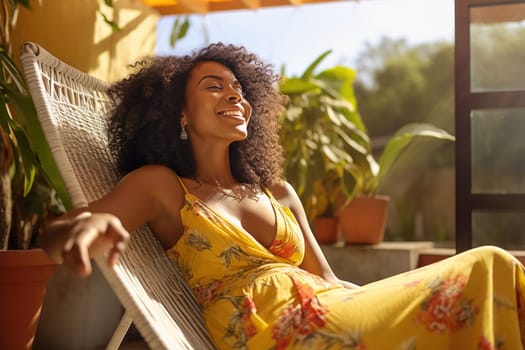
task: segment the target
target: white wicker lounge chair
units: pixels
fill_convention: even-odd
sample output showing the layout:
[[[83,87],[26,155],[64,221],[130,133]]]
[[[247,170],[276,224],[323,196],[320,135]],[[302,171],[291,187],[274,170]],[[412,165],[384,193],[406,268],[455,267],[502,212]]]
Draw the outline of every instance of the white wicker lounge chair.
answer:
[[[30,91],[36,106],[40,122],[74,207],[80,207],[102,196],[110,190],[117,180],[114,163],[108,151],[105,119],[112,108],[106,92],[109,85],[66,64],[36,44],[28,42],[23,45],[21,59]],[[97,260],[98,265],[125,309],[125,314],[107,348],[117,349],[132,322],[152,349],[215,349],[204,327],[200,309],[189,289],[167,257],[161,246],[145,226],[133,234],[128,249],[116,267],[110,269],[103,259]]]

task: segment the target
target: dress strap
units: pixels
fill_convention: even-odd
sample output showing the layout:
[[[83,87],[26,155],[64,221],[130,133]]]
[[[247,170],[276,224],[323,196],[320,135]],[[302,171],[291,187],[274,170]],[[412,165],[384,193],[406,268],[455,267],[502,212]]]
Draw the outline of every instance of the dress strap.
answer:
[[[188,194],[189,193],[181,178],[177,175],[177,178],[179,182],[185,193],[186,194]]]
[[[268,188],[264,187],[262,188],[263,190],[273,203],[278,203],[276,199],[274,197],[272,193]]]

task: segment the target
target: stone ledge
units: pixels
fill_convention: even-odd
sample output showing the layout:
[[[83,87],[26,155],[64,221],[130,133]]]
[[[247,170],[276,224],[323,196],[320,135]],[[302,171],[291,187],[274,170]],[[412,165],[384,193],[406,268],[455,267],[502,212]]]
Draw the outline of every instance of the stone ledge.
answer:
[[[321,248],[336,275],[340,278],[361,285],[411,270],[417,267],[419,252],[423,250],[433,248],[435,243],[423,241],[421,242],[385,242],[375,245],[346,245],[342,244],[328,245],[321,245]]]
[[[455,248],[431,248],[427,249],[424,249],[420,251],[418,256],[417,267],[425,266],[439,261],[452,256],[456,254]]]
[[[453,248],[430,248],[428,249],[424,249],[419,252],[417,267],[421,267],[444,259],[456,254],[456,250]],[[519,260],[523,264],[525,264],[525,250],[506,250],[511,254]]]
[[[441,248],[435,247],[434,243],[429,241],[419,241],[415,242],[385,242],[375,245],[345,245],[341,243],[330,245],[320,245],[330,265],[337,276],[342,279],[361,285],[369,283],[433,263],[434,263],[454,255],[457,251],[453,248]],[[520,261],[525,264],[525,250],[507,250]]]

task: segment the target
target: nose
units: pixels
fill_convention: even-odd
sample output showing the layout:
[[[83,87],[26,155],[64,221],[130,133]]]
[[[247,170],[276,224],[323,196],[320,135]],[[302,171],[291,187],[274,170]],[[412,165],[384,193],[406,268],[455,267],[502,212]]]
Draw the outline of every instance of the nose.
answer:
[[[232,88],[231,87],[229,93],[227,97],[228,101],[238,103],[236,102],[240,102],[242,100],[242,96],[241,92],[238,89]]]

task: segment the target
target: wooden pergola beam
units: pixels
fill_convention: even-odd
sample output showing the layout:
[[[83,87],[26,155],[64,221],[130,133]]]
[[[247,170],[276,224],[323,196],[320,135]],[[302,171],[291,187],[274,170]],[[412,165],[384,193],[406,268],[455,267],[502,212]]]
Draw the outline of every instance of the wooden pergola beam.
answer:
[[[235,10],[255,10],[259,8],[285,6],[298,6],[317,3],[341,1],[342,0],[141,0],[147,5],[157,10],[162,15],[200,14],[204,14],[212,12]]]
[[[247,8],[252,9],[256,9],[260,7],[260,0],[242,0],[242,4],[243,2]]]

